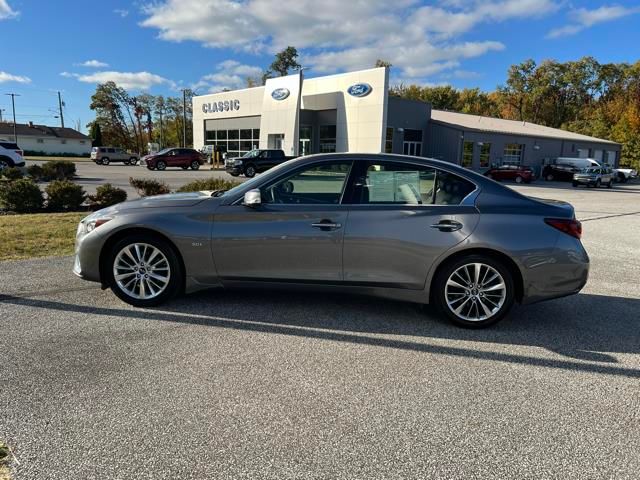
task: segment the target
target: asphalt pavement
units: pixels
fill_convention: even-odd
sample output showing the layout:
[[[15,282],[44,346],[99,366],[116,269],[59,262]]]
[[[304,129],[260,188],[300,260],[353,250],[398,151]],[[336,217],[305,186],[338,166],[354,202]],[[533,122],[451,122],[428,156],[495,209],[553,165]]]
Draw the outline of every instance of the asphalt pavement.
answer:
[[[15,479],[372,479],[376,478],[485,479],[638,479],[640,462],[640,185],[625,185],[612,190],[574,189],[565,185],[541,183],[514,187],[529,195],[572,201],[584,226],[583,241],[592,259],[591,277],[582,294],[515,309],[508,319],[487,330],[471,331],[453,327],[427,307],[372,298],[321,294],[288,294],[268,292],[204,292],[178,299],[158,309],[133,309],[94,284],[84,282],[71,275],[71,257],[0,262],[0,434],[16,451]],[[176,175],[201,175],[180,171]]]

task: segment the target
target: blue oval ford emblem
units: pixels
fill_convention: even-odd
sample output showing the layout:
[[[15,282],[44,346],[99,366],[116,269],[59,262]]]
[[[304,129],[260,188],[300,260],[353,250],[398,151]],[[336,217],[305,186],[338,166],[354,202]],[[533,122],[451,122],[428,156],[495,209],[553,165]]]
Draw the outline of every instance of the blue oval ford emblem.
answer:
[[[290,92],[287,88],[278,88],[274,90],[273,90],[271,94],[272,98],[279,101],[286,99],[289,96]]]
[[[359,83],[348,87],[347,92],[351,95],[357,97],[363,97],[367,95],[372,91],[372,87],[366,83]]]

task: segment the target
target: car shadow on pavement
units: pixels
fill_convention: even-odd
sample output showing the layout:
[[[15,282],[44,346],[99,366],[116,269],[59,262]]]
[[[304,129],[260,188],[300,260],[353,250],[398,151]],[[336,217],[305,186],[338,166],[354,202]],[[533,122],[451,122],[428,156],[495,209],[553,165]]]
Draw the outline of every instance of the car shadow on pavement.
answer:
[[[488,329],[472,330],[456,328],[427,307],[375,298],[330,294],[297,294],[263,291],[209,291],[182,297],[158,309],[135,309],[122,304],[122,308],[72,304],[47,299],[0,295],[0,302],[45,309],[147,321],[162,321],[206,325],[212,327],[322,339],[332,341],[386,347],[452,356],[640,378],[640,370],[616,365],[617,361],[613,354],[640,354],[640,299],[583,294],[525,307],[516,307],[507,319]],[[518,354],[507,351],[470,348],[463,344],[448,345],[439,340],[487,343],[491,345],[537,347],[556,353],[560,358]]]

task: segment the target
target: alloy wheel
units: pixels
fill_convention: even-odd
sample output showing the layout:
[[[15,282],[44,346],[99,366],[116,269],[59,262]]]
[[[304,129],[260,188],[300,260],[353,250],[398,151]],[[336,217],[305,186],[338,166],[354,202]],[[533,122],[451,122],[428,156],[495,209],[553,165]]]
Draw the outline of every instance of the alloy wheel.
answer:
[[[445,284],[445,298],[447,306],[456,317],[469,322],[478,322],[486,320],[497,314],[503,306],[507,296],[507,289],[505,281],[501,274],[492,266],[482,263],[469,263],[459,267],[450,275]]]
[[[161,250],[154,246],[146,243],[133,243],[121,249],[114,259],[113,268],[113,276],[119,288],[127,295],[136,299],[147,300],[157,297],[168,287],[171,277],[171,268],[168,260]]]

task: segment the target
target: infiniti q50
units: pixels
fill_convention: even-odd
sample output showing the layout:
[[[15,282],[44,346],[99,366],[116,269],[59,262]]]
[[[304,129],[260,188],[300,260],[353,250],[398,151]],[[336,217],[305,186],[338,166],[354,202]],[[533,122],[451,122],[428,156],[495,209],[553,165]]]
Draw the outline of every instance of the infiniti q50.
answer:
[[[156,306],[181,293],[210,288],[248,287],[253,288],[320,289],[367,294],[420,303],[432,303],[455,324],[471,327],[489,326],[507,315],[514,302],[525,304],[577,293],[587,282],[589,259],[580,241],[581,227],[568,203],[526,197],[492,180],[449,163],[422,158],[377,154],[324,154],[291,160],[228,191],[161,195],[127,202],[90,214],[78,226],[74,272],[84,279],[99,282],[126,302],[139,307]]]

